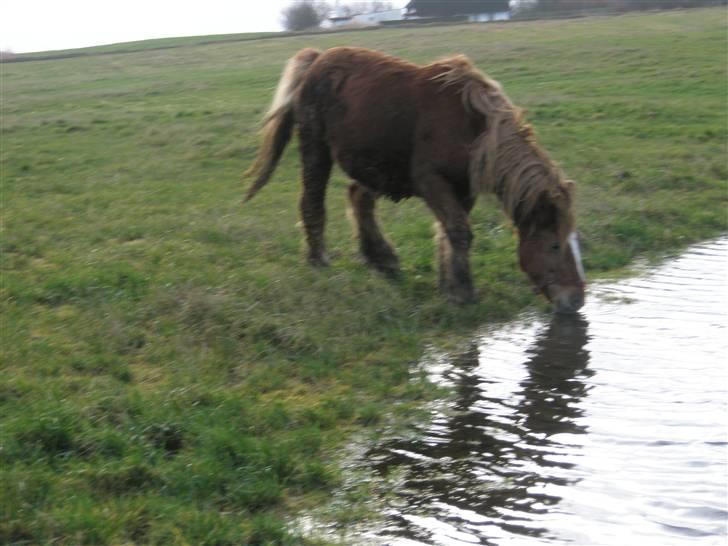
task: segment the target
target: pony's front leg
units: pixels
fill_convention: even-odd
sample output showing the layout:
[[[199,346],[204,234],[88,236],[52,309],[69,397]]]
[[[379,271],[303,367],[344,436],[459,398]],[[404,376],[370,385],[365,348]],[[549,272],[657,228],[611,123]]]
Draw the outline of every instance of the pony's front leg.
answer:
[[[469,252],[471,244],[473,238],[466,208],[458,201],[446,180],[436,175],[431,175],[422,181],[422,196],[437,218],[436,231],[436,241],[439,266],[439,282],[440,288],[453,303],[462,304],[473,302],[475,298],[469,261]]]
[[[326,218],[325,205],[326,188],[332,166],[332,162],[328,148],[324,144],[316,145],[305,139],[302,132],[300,142],[303,173],[302,180],[303,188],[300,203],[300,210],[308,248],[307,260],[312,266],[328,266],[328,259],[325,247],[324,235]]]
[[[439,266],[439,281],[440,289],[453,303],[462,304],[474,302],[475,298],[469,261],[469,252],[472,236],[470,229],[465,225],[447,227],[447,225],[439,221],[436,225],[436,235]]]

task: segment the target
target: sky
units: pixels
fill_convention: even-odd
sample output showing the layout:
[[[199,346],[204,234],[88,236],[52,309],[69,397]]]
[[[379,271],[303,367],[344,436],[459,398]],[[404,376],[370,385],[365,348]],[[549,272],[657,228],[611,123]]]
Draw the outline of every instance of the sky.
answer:
[[[280,16],[282,9],[291,4],[293,0],[105,0],[9,0],[3,3],[0,20],[0,49],[17,53],[73,48],[154,38],[282,30]],[[407,0],[392,1],[394,7],[403,7]]]

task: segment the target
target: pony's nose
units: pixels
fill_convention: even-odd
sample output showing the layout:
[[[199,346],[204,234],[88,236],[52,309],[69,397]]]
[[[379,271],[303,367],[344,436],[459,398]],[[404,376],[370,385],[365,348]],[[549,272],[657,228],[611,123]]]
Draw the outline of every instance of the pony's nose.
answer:
[[[571,308],[574,312],[580,309],[584,304],[584,296],[582,292],[575,292],[570,296],[569,300],[569,304]]]
[[[584,293],[580,290],[571,290],[558,296],[554,302],[556,308],[556,312],[561,313],[574,313],[580,309],[584,304]]]

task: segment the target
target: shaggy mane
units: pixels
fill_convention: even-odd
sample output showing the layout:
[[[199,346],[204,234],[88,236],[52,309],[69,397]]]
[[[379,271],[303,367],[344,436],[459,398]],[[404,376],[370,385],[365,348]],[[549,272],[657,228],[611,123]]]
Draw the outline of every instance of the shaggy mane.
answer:
[[[517,226],[527,225],[529,219],[543,203],[553,205],[556,211],[556,228],[563,241],[573,231],[574,221],[571,207],[573,183],[566,180],[561,172],[537,142],[533,129],[526,121],[523,111],[515,106],[505,94],[499,83],[477,69],[465,55],[456,55],[433,63],[444,70],[432,78],[444,87],[456,86],[460,91],[465,110],[484,116],[485,130],[474,142],[471,152],[470,173],[471,195],[487,192],[494,193],[500,200],[505,212]]]

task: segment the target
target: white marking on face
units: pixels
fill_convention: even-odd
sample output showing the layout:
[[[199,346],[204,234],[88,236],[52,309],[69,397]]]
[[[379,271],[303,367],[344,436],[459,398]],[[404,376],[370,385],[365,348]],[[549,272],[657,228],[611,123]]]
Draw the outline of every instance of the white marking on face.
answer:
[[[586,282],[585,272],[583,268],[580,247],[578,239],[576,232],[572,232],[568,238],[569,246],[570,246],[579,276],[582,282]]]

